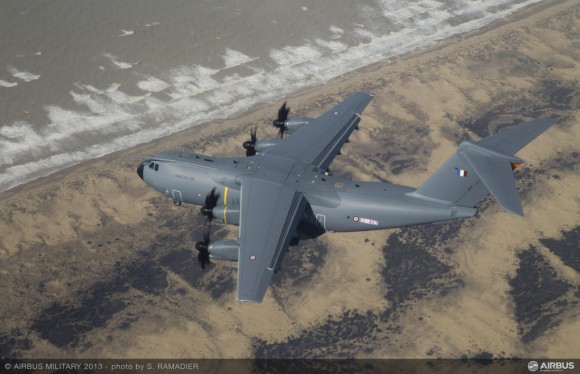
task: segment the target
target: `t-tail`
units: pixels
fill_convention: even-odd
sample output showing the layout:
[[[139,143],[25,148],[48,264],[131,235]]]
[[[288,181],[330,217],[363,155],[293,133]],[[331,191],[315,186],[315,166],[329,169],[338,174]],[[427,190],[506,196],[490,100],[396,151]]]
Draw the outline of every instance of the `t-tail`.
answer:
[[[512,213],[523,216],[523,211],[516,185],[513,171],[521,165],[524,161],[513,155],[520,150],[555,123],[558,119],[538,119],[515,126],[476,142],[466,141],[461,143],[456,153],[425,182],[411,194],[419,198],[452,203],[457,206],[474,207],[490,192],[501,206]]]

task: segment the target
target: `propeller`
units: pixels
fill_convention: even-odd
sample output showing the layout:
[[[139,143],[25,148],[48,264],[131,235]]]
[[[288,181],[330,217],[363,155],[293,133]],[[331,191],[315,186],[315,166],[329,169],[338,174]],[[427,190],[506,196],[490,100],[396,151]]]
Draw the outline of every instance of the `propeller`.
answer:
[[[213,214],[213,209],[216,206],[219,199],[219,195],[220,194],[216,193],[216,188],[214,187],[211,191],[206,197],[204,206],[200,209],[201,214],[207,216],[207,221],[210,225],[214,217]]]
[[[216,206],[219,199],[219,193],[216,193],[216,189],[215,187],[206,195],[204,206],[200,210],[201,214],[207,216],[208,227],[204,235],[203,241],[199,241],[195,243],[195,248],[199,251],[198,256],[198,260],[201,265],[202,269],[205,269],[205,266],[211,263],[208,249],[210,241],[210,231],[211,223],[214,217],[213,214],[213,209]]]
[[[279,129],[279,134],[280,138],[283,138],[283,133],[287,130],[286,125],[286,121],[287,121],[290,110],[290,108],[286,106],[287,102],[284,102],[282,106],[279,108],[278,115],[277,119],[273,121],[273,126]]]
[[[203,241],[197,242],[196,241],[195,247],[199,252],[197,257],[202,269],[205,269],[205,266],[211,263],[208,248],[210,241],[210,232],[208,227],[208,230],[205,232]]]
[[[251,139],[249,141],[245,141],[243,144],[243,148],[246,149],[246,157],[253,156],[257,153],[256,152],[255,147],[257,139],[257,129],[255,126],[250,132]]]

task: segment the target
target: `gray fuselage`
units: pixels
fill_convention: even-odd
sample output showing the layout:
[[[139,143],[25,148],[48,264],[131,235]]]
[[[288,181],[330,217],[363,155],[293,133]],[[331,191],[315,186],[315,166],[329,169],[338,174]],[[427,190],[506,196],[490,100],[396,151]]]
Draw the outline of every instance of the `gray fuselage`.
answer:
[[[298,236],[304,238],[317,236],[325,231],[345,232],[375,230],[443,221],[474,216],[477,210],[469,207],[455,206],[449,203],[422,198],[413,195],[415,189],[410,187],[379,182],[357,182],[329,174],[325,171],[308,164],[295,163],[286,169],[280,167],[280,173],[268,167],[268,174],[262,178],[282,180],[287,184],[291,184],[307,198],[310,206],[301,219]],[[219,197],[217,211],[224,211],[222,222],[236,224],[239,220],[231,217],[231,211],[239,215],[240,197],[240,188],[239,177],[250,174],[255,178],[260,176],[259,168],[264,160],[261,156],[229,158],[220,158],[177,152],[165,152],[156,156],[153,161],[145,161],[140,168],[139,174],[144,181],[179,205],[183,203],[203,205],[208,193],[215,188]]]

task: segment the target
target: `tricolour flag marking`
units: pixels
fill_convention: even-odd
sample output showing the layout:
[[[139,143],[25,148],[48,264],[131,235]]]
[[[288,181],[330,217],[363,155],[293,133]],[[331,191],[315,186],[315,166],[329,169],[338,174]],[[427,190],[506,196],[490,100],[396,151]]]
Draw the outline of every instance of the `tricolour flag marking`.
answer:
[[[460,169],[456,167],[455,170],[457,176],[463,177],[467,177],[468,175],[468,171],[463,169]]]

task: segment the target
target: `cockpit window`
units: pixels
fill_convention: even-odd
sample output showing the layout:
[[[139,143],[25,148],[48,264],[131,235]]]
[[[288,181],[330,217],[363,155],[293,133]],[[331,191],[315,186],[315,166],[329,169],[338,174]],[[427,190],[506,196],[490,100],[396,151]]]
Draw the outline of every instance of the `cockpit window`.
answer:
[[[157,171],[159,170],[159,166],[156,162],[155,165],[154,170]]]
[[[149,168],[154,169],[154,163],[150,163],[149,166]]]

